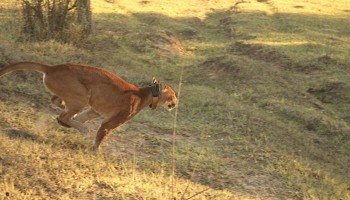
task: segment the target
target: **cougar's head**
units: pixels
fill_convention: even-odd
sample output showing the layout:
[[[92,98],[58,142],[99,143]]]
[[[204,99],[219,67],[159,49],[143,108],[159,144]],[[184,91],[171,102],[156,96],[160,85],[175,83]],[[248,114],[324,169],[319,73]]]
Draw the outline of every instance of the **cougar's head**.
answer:
[[[178,100],[176,94],[173,89],[164,83],[160,83],[154,78],[153,78],[151,86],[151,91],[153,96],[153,100],[151,105],[149,106],[154,110],[155,110],[158,104],[164,107],[169,111],[170,111],[177,106],[178,102]]]
[[[159,104],[166,108],[166,109],[170,111],[177,106],[178,102],[178,100],[176,94],[171,87],[170,87],[163,83],[161,83],[160,86],[160,97]]]

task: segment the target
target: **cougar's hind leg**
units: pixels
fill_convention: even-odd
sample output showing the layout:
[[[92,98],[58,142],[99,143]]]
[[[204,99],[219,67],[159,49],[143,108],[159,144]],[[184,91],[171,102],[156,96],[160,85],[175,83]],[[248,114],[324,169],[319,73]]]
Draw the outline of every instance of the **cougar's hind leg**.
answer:
[[[55,118],[57,119],[57,123],[58,123],[62,126],[67,128],[71,128],[71,126],[65,123],[58,118],[60,117]]]
[[[78,103],[76,102],[72,103],[66,102],[66,106],[65,111],[61,113],[57,119],[58,123],[66,127],[71,127],[77,129],[79,132],[84,133],[88,133],[88,128],[84,125],[78,121],[73,119],[74,115],[78,113],[84,108],[86,104],[84,103]]]
[[[84,123],[91,120],[96,118],[100,116],[99,114],[95,112],[92,108],[90,108],[80,113],[75,117],[73,118],[76,120],[82,123]]]
[[[51,103],[57,107],[58,108],[62,110],[65,110],[65,104],[63,100],[58,96],[56,95],[52,95],[51,98]],[[61,125],[68,128],[70,128],[72,127],[68,125],[61,121],[57,118],[57,122]]]
[[[61,109],[65,109],[65,103],[61,98],[56,95],[52,95],[51,99],[51,103],[55,105],[56,106]]]

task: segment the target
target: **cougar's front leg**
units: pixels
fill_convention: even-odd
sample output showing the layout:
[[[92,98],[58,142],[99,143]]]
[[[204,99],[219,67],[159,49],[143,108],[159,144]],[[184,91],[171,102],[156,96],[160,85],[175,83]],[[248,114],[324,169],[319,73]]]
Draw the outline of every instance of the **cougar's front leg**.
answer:
[[[94,150],[99,150],[101,144],[112,131],[114,129],[120,126],[125,123],[130,119],[129,117],[129,113],[123,114],[122,113],[106,120],[104,120],[99,129],[96,136],[94,146]]]

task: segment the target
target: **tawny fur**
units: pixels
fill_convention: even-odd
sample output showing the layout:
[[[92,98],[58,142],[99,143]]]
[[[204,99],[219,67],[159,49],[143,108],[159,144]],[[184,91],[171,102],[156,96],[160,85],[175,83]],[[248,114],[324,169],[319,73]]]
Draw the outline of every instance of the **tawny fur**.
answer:
[[[145,107],[149,106],[155,109],[157,105],[164,106],[170,110],[177,105],[177,100],[175,92],[168,85],[156,83],[160,85],[160,93],[159,97],[153,97],[150,86],[142,87],[137,87],[129,83],[110,72],[96,67],[74,64],[65,64],[52,66],[31,62],[19,62],[0,69],[0,76],[16,70],[34,70],[44,74],[44,84],[49,91],[53,94],[51,102],[63,110],[57,119],[60,124],[67,127],[72,127],[86,134],[88,130],[84,123],[99,116],[103,116],[103,121],[97,133],[94,146],[95,149],[99,149],[102,142],[112,130],[125,123]],[[87,110],[80,112],[88,106]],[[77,113],[78,115],[73,118]]]

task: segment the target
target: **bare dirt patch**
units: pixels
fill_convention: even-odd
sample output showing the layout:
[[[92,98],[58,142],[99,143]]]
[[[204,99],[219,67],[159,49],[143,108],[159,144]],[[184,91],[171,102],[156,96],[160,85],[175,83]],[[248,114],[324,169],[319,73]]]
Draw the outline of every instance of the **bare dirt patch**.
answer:
[[[145,48],[147,49],[151,49],[157,51],[160,56],[164,57],[175,54],[185,54],[187,53],[180,40],[173,34],[169,32],[161,33],[157,33],[151,32],[153,33],[147,33],[142,36],[146,39],[146,44]]]

